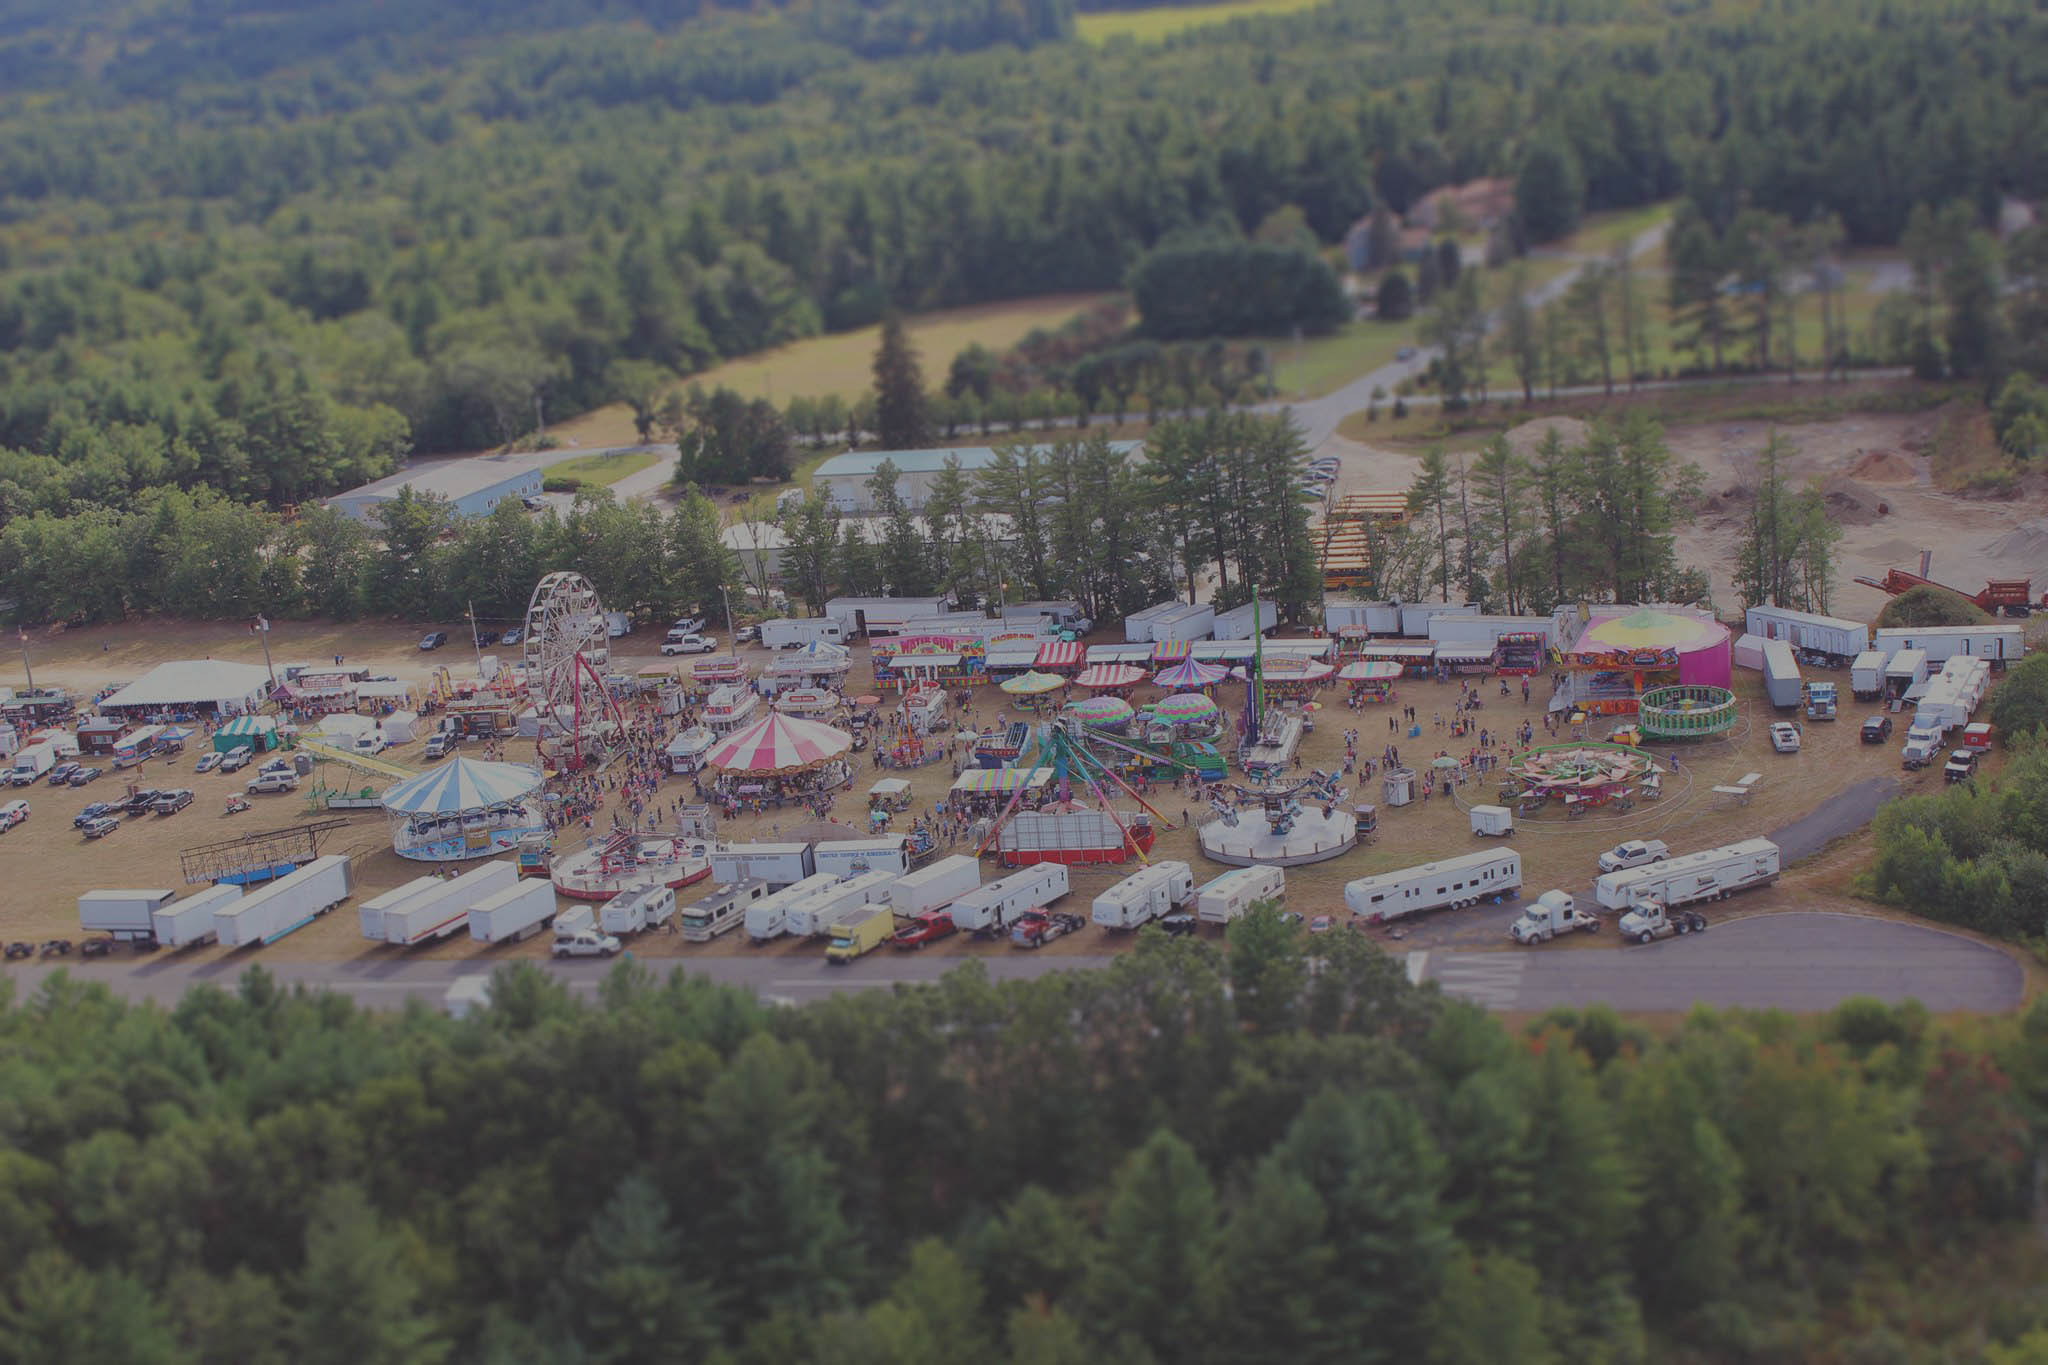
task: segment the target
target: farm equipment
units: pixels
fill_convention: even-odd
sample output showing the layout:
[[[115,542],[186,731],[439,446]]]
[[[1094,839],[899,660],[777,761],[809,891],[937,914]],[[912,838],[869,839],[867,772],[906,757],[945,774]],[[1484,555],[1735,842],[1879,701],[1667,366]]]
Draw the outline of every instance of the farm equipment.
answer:
[[[1931,551],[1923,551],[1919,573],[1894,568],[1888,570],[1882,579],[1859,576],[1854,581],[1895,596],[1917,587],[1931,586],[1955,593],[1992,615],[2024,617],[2036,609],[2048,608],[2048,592],[2037,601],[2032,598],[2031,578],[1988,580],[1983,589],[1972,593],[1940,583],[1927,576],[1931,567]]]

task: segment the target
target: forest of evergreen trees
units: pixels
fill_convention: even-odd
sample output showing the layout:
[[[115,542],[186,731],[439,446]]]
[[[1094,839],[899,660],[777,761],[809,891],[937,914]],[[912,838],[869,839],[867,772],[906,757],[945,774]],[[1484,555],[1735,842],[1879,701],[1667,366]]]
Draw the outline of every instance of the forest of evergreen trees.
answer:
[[[2048,1004],[2015,1019],[1934,1021],[1918,1008],[1855,1000],[1814,1021],[1700,1011],[1655,1034],[1597,1008],[1556,1013],[1519,1030],[1408,983],[1397,961],[1348,932],[1312,940],[1265,909],[1232,926],[1230,952],[1148,931],[1114,967],[996,985],[971,964],[932,986],[852,993],[793,1011],[702,980],[621,965],[587,1006],[532,965],[501,970],[487,1012],[457,1023],[430,1010],[366,1013],[337,997],[285,993],[255,968],[232,989],[201,985],[169,1012],[60,976],[26,997],[0,994],[0,1357],[24,1365],[416,1365],[437,1361],[911,1365],[1365,1361],[1404,1365],[2036,1363],[2048,1357],[2040,1172],[2048,1126]]]

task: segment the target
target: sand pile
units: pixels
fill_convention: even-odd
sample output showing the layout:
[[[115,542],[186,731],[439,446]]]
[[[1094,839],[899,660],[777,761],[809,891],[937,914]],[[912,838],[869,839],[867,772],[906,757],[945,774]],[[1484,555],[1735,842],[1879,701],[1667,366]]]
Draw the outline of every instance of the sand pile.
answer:
[[[1829,511],[1830,519],[1841,525],[1869,525],[1890,511],[1887,501],[1848,479],[1836,478],[1825,481],[1822,485],[1823,499]]]
[[[1917,481],[1917,470],[1907,458],[1895,452],[1882,449],[1871,449],[1860,455],[1850,466],[1847,472],[1850,477],[1873,483],[1904,483]]]
[[[1982,552],[2002,561],[2009,560],[2025,564],[2048,564],[2048,518],[2038,518],[2026,522],[1983,546]]]
[[[1504,435],[1510,447],[1519,456],[1526,458],[1532,455],[1543,442],[1548,431],[1555,429],[1564,446],[1570,448],[1586,444],[1589,432],[1589,426],[1581,420],[1565,417],[1536,418],[1511,429]]]

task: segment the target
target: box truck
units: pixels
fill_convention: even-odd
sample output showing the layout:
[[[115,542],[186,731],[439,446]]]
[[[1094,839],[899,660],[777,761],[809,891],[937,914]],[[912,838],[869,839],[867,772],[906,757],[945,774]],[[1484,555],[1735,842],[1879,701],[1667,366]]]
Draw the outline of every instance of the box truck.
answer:
[[[119,941],[150,943],[155,942],[154,915],[175,901],[176,892],[171,889],[134,889],[130,890],[94,890],[81,894],[78,899],[81,930],[88,933],[102,933]]]
[[[722,886],[757,878],[767,882],[771,890],[789,886],[813,874],[815,870],[811,846],[805,843],[742,843],[715,845],[709,854],[712,880]]]
[[[980,885],[981,875],[979,861],[970,855],[958,854],[946,857],[896,880],[890,889],[890,902],[894,915],[908,919],[928,911],[948,906],[960,896]]]
[[[885,836],[821,843],[813,849],[813,865],[816,872],[830,874],[842,880],[872,872],[885,872],[899,876],[910,871],[907,835],[893,834]]]
[[[889,889],[897,878],[895,873],[877,870],[835,883],[812,893],[801,907],[793,907],[788,913],[787,921],[790,932],[807,935],[825,932],[837,918],[864,905],[889,903]]]
[[[550,881],[524,880],[514,878],[512,884],[472,904],[468,912],[468,923],[472,940],[493,943],[523,940],[537,933],[550,922],[556,911],[554,888]]]
[[[876,905],[850,912],[830,927],[832,938],[826,950],[827,962],[836,965],[844,965],[885,943],[893,932],[894,922],[888,907]]]
[[[1284,901],[1285,886],[1282,868],[1266,865],[1251,865],[1223,874],[1200,888],[1196,895],[1196,914],[1201,921],[1227,923],[1245,914],[1252,904],[1259,901]]]
[[[1521,856],[1515,851],[1492,849],[1357,879],[1345,885],[1344,898],[1350,911],[1375,923],[1442,908],[1462,908],[1519,891],[1522,881]]]
[[[780,618],[762,622],[759,629],[760,642],[765,647],[772,649],[796,648],[818,641],[839,645],[844,637],[840,622],[830,617],[812,618]]]
[[[750,941],[757,946],[770,940],[790,933],[789,912],[792,905],[807,898],[823,887],[832,884],[836,879],[815,875],[774,891],[746,908],[744,919],[745,928]]]
[[[756,878],[733,884],[683,909],[679,921],[679,932],[683,940],[691,942],[707,942],[744,922],[749,907],[768,895],[768,884],[763,880]]]
[[[1737,891],[1765,885],[1775,881],[1780,871],[1780,850],[1772,840],[1757,838],[1676,857],[1664,862],[1601,875],[1595,881],[1595,898],[1601,906],[1618,911],[1628,909],[1636,900],[1654,900],[1672,909],[1695,902],[1722,898]]]
[[[605,902],[598,915],[598,927],[606,934],[621,936],[662,929],[677,912],[674,887],[659,884],[621,892]]]
[[[345,902],[353,889],[350,859],[340,855],[322,855],[284,877],[244,894],[242,898],[215,910],[214,931],[221,945],[230,948],[273,943]]]
[[[1862,701],[1874,700],[1883,693],[1886,667],[1890,656],[1885,651],[1872,649],[1859,653],[1851,663],[1851,692],[1856,699]]]
[[[520,882],[515,862],[509,860],[488,862],[454,879],[386,910],[384,917],[385,941],[398,946],[411,946],[453,936],[464,928],[474,907]],[[551,892],[550,883],[528,883],[534,886],[543,886]]]
[[[242,886],[231,883],[220,883],[159,909],[153,916],[153,931],[159,947],[178,948],[211,942],[215,936],[214,915],[217,910],[238,900],[242,894]]]
[[[784,918],[784,932],[794,937],[807,938],[828,932],[831,922],[830,918],[819,918],[815,912],[819,896],[839,886],[838,879],[829,873],[818,873],[778,894]]]
[[[421,876],[363,902],[358,907],[360,932],[363,938],[376,942],[385,942],[385,917],[387,912],[397,908],[409,900],[448,885],[443,878],[432,876]]]
[[[1185,906],[1193,898],[1194,888],[1190,866],[1178,860],[1162,860],[1120,881],[1093,899],[1091,914],[1094,923],[1110,930],[1134,929]]]
[[[1792,647],[1783,640],[1766,640],[1763,649],[1763,675],[1766,695],[1772,705],[1781,708],[1798,706],[1802,700],[1803,682]]]
[[[54,746],[47,741],[27,746],[16,752],[7,772],[7,782],[16,787],[30,785],[56,765],[57,759]]]
[[[1039,863],[969,890],[952,901],[951,912],[955,925],[961,932],[985,935],[1006,929],[1021,916],[1032,909],[1042,908],[1064,897],[1069,891],[1068,868],[1061,863]]]

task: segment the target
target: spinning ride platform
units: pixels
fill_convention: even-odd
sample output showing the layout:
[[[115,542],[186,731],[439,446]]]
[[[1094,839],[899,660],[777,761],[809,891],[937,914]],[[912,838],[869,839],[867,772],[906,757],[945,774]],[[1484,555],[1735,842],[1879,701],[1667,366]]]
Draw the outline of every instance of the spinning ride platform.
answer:
[[[708,846],[701,840],[647,832],[618,830],[595,839],[582,850],[554,860],[550,876],[557,894],[574,899],[604,901],[622,893],[662,886],[680,888],[709,876]]]
[[[1303,809],[1286,833],[1276,833],[1257,810],[1245,810],[1234,827],[1219,819],[1202,826],[1198,838],[1203,855],[1215,862],[1240,866],[1255,864],[1295,866],[1327,861],[1348,851],[1358,843],[1357,818],[1348,811],[1335,810],[1326,815],[1319,809]]]
[[[1638,725],[1645,739],[1684,740],[1716,737],[1730,731],[1739,719],[1734,692],[1722,687],[1682,684],[1652,689],[1642,695],[1638,709]]]

